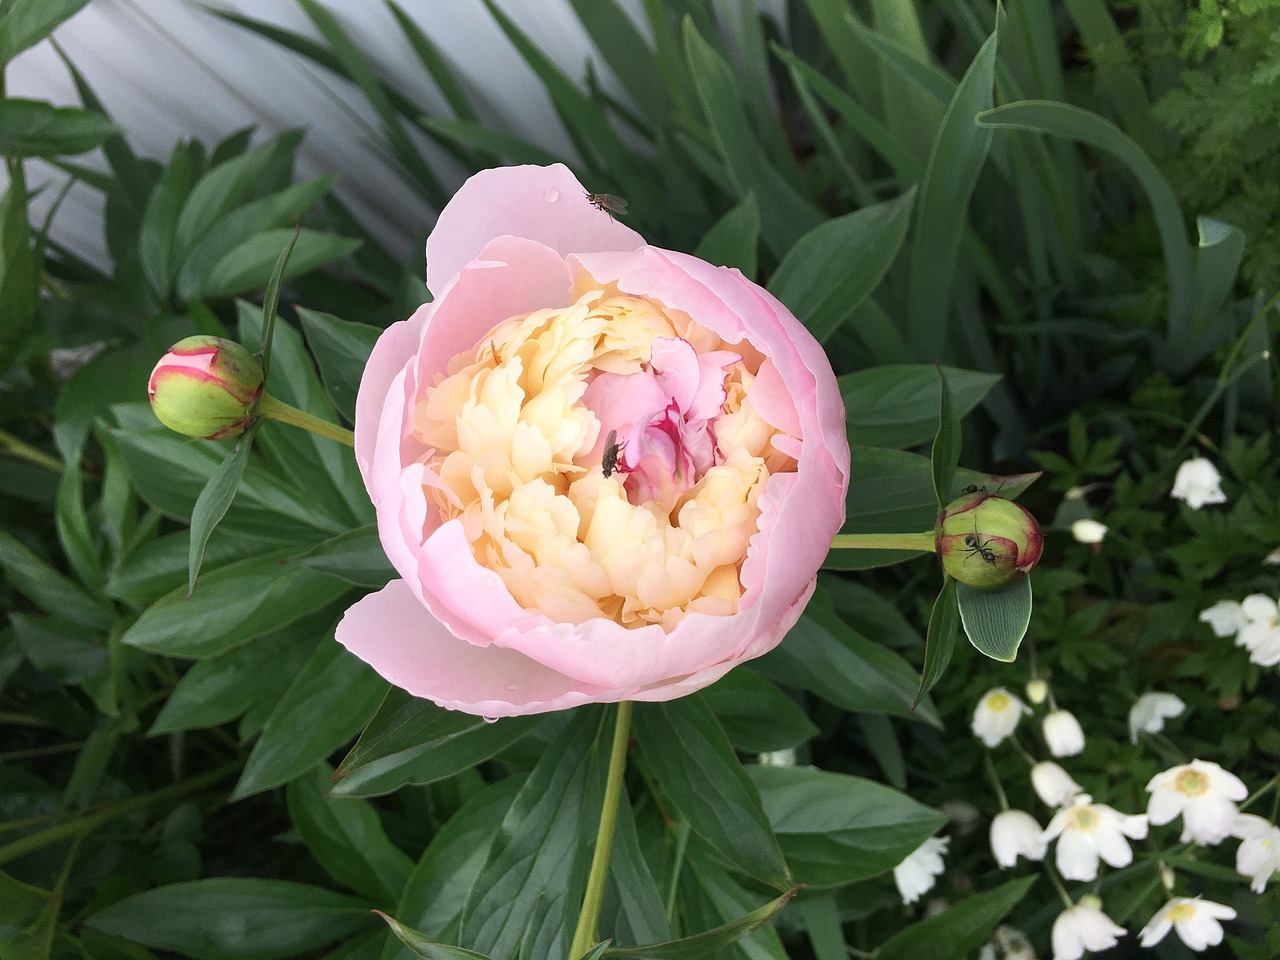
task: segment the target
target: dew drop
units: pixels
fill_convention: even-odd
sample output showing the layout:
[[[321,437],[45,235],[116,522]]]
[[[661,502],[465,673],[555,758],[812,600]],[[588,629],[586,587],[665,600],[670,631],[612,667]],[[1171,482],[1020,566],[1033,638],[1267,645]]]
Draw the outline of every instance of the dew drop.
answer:
[[[559,190],[553,187],[549,187],[544,190],[544,199],[548,202],[556,202],[559,197]]]
[[[485,587],[490,590],[496,590],[500,588],[501,582],[497,575],[493,574],[489,574],[485,576],[484,581]]]
[[[482,717],[483,721],[488,724],[492,724],[497,722],[498,718],[494,717]]]
[[[520,684],[509,684],[504,687],[504,692],[516,692],[520,690]]]

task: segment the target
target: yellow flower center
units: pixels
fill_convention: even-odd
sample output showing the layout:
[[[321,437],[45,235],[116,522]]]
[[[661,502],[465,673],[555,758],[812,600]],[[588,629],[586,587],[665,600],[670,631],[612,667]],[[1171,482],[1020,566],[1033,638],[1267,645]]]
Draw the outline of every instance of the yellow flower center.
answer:
[[[1197,911],[1194,903],[1182,902],[1168,909],[1166,915],[1169,920],[1175,924],[1180,924],[1191,920]]]
[[[1069,828],[1082,832],[1090,832],[1096,827],[1100,819],[1097,813],[1090,806],[1084,806],[1074,812],[1069,823]]]
[[[519,604],[557,621],[577,623],[603,616],[630,628],[655,623],[670,631],[690,611],[724,616],[736,612],[742,592],[740,574],[750,538],[758,530],[758,499],[770,474],[795,471],[797,461],[772,443],[785,436],[752,409],[750,388],[766,359],[748,344],[726,344],[712,332],[650,300],[591,289],[570,306],[510,317],[481,337],[476,347],[455,356],[442,376],[418,399],[414,420],[416,438],[429,448],[424,496],[443,521],[460,519],[477,561],[500,576]],[[631,403],[622,423],[618,405],[622,396],[657,399]],[[706,396],[722,402],[708,414]],[[788,438],[779,445],[794,452],[795,440]],[[696,363],[716,351],[717,362]]]
[[[1209,782],[1206,776],[1194,770],[1187,769],[1180,772],[1175,779],[1174,787],[1177,791],[1188,796],[1197,796],[1206,793],[1209,788]]]
[[[992,692],[987,698],[987,705],[989,709],[995,712],[1001,712],[1009,708],[1012,702],[1010,697],[1007,694],[999,692]]]

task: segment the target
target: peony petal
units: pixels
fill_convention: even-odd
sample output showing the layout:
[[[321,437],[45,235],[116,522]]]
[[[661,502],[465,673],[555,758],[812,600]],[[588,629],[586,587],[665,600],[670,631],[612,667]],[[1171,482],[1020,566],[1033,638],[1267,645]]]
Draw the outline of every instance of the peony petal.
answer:
[[[403,406],[401,402],[388,403],[393,381],[402,372],[415,353],[424,328],[433,309],[433,304],[424,304],[408,319],[393,324],[384,331],[376,342],[362,374],[356,405],[355,432],[355,455],[367,485],[370,479],[369,466],[372,460],[375,443],[380,432],[379,423],[388,413],[388,406],[398,425]]]
[[[587,201],[587,192],[566,165],[557,164],[546,167],[528,165],[482,170],[467,180],[443,209],[427,241],[427,286],[438,299],[448,284],[497,237],[511,236],[535,241],[561,254],[633,250],[645,244],[642,237]]]

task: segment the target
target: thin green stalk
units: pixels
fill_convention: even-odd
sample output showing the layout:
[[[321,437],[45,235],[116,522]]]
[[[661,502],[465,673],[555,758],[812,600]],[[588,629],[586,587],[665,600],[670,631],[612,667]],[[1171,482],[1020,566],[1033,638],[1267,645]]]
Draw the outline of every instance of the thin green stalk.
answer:
[[[990,750],[984,750],[984,756],[985,770],[992,786],[997,796],[1002,811],[1008,811],[1010,808],[1007,797],[994,766],[992,755]]]
[[[257,416],[291,425],[350,446],[354,446],[354,436],[353,432],[283,402],[268,394],[263,394],[254,411]]]
[[[4,430],[0,430],[0,453],[5,453],[28,461],[56,473],[62,473],[65,468],[61,460],[29,444]]]
[[[1055,869],[1050,865],[1046,863],[1045,870],[1053,886],[1068,909],[1074,907],[1075,903],[1066,890]]]
[[[50,844],[89,833],[99,826],[116,818],[151,805],[199,791],[223,778],[228,774],[240,768],[240,763],[236,762],[189,780],[174,784],[151,793],[110,804],[95,813],[69,821],[19,839],[0,847],[0,864],[11,861]]]
[[[931,530],[927,532],[895,534],[838,534],[833,538],[832,549],[886,549],[935,552],[935,533]]]
[[[631,716],[633,705],[629,700],[618,703],[617,716],[598,830],[584,898],[569,955],[572,960],[582,957],[597,943],[597,929],[614,837],[625,766]]]

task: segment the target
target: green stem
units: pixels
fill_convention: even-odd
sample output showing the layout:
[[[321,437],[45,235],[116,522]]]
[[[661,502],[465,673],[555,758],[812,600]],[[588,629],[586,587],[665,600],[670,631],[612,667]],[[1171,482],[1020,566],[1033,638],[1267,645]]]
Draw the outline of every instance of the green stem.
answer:
[[[110,804],[95,813],[73,820],[21,838],[0,847],[0,864],[8,862],[47,845],[86,834],[106,822],[150,805],[197,792],[222,779],[230,773],[240,768],[238,761],[202,775],[161,789],[149,794]]]
[[[0,452],[23,459],[56,473],[62,473],[65,468],[61,460],[29,444],[4,430],[0,430]]]
[[[253,412],[260,417],[286,423],[350,446],[354,446],[354,436],[353,432],[283,402],[264,392]]]
[[[597,929],[615,830],[625,768],[631,715],[633,704],[628,700],[619,703],[598,830],[585,894],[569,955],[572,960],[583,957],[597,943]]]
[[[1075,902],[1068,893],[1065,888],[1055,869],[1046,863],[1045,871],[1049,878],[1053,886],[1063,902],[1065,906],[1069,909],[1075,906]]]
[[[1006,794],[996,772],[991,752],[988,748],[984,753],[985,770],[999,801],[1002,811],[1008,811],[1010,808]]]
[[[935,552],[935,534],[933,530],[919,533],[891,534],[839,534],[833,538],[832,549],[886,549]]]

